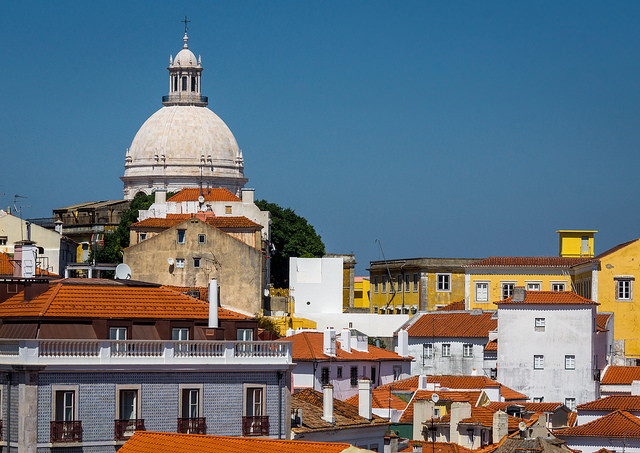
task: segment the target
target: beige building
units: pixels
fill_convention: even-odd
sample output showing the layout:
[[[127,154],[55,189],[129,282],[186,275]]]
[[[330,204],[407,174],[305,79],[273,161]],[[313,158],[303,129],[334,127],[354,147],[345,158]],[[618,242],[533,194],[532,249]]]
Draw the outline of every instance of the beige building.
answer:
[[[136,235],[133,245],[124,250],[124,262],[131,267],[133,279],[180,287],[193,288],[206,287],[210,279],[217,279],[220,290],[220,300],[221,304],[249,314],[259,313],[261,308],[262,292],[264,284],[263,271],[264,256],[261,250],[196,217],[190,217],[160,231],[141,237],[141,231],[132,226],[132,238]],[[259,237],[259,230],[252,235]],[[146,219],[151,220],[168,220],[166,219]]]

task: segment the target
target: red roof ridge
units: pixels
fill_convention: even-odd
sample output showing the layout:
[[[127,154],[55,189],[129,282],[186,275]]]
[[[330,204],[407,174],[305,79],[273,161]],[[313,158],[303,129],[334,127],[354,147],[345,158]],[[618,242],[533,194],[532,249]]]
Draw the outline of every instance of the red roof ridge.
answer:
[[[582,437],[640,437],[640,419],[625,410],[619,409],[604,416],[578,426],[558,430],[553,433],[557,436]],[[630,427],[621,425],[624,421],[619,419],[622,417],[635,428],[630,432]],[[600,427],[604,432],[599,430]]]
[[[317,359],[312,346],[309,339],[306,334],[308,332],[302,332],[303,336],[303,338],[309,349],[310,354],[313,360]]]
[[[46,312],[58,293],[61,287],[63,286],[62,283],[57,283],[54,287],[51,293],[48,298],[45,302],[38,316],[43,316]]]

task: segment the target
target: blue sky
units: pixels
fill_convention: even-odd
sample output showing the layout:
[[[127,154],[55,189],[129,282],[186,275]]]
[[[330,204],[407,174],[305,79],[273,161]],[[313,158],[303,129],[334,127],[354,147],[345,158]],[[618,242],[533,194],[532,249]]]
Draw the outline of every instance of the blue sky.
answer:
[[[4,62],[1,74],[0,147],[5,175],[0,185],[0,207],[12,204],[14,193],[30,197],[23,201],[25,217],[49,216],[54,208],[85,201],[121,198],[125,151],[141,124],[159,107],[168,87],[168,59],[182,48],[182,16],[190,17],[190,48],[203,59],[203,94],[209,95],[210,106],[230,127],[244,153],[246,175],[257,196],[293,208],[315,226],[331,253],[355,253],[361,275],[370,260],[382,259],[375,239],[381,240],[387,258],[420,257],[481,257],[493,255],[557,255],[557,229],[597,229],[597,252],[639,236],[640,102],[640,2],[385,2],[375,1],[207,2],[4,2],[0,23]]]

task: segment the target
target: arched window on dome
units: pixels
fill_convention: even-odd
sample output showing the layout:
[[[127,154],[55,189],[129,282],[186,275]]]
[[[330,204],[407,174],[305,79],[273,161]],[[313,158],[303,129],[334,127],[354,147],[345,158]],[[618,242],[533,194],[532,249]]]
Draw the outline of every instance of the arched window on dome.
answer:
[[[177,76],[173,76],[173,91],[176,92],[178,91],[178,80]]]
[[[196,77],[191,77],[191,91],[194,92],[196,91]]]
[[[184,76],[182,78],[182,91],[187,91],[187,78],[188,77]]]

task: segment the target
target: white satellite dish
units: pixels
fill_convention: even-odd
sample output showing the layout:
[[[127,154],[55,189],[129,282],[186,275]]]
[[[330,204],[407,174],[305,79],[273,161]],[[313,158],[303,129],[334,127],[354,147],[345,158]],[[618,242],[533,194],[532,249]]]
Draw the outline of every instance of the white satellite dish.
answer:
[[[203,204],[205,200],[204,196],[200,195],[198,198],[198,202],[201,204]]]
[[[115,274],[115,278],[118,279],[131,279],[131,271],[130,267],[126,264],[125,263],[121,263],[116,267]]]
[[[437,393],[433,393],[431,399],[431,400],[433,403],[437,403],[439,400],[439,395]]]
[[[168,263],[170,266],[174,265],[174,259],[172,258],[168,258]]]
[[[523,421],[519,423],[518,427],[520,431],[522,431],[526,430],[527,426],[525,422]]]

